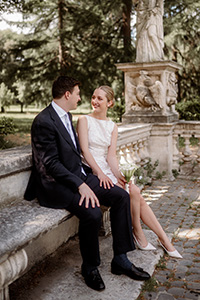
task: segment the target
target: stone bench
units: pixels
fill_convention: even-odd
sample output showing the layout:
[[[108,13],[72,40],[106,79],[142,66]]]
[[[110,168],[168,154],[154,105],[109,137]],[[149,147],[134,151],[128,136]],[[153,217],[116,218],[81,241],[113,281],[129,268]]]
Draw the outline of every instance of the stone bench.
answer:
[[[60,246],[72,237],[78,232],[78,219],[74,216],[64,209],[53,209],[42,207],[38,204],[37,200],[27,201],[23,199],[24,192],[30,175],[31,163],[31,148],[26,146],[0,151],[0,300],[9,300],[9,285],[48,255],[52,253]],[[110,230],[109,223],[109,211],[102,208],[103,212],[103,230],[107,232]]]

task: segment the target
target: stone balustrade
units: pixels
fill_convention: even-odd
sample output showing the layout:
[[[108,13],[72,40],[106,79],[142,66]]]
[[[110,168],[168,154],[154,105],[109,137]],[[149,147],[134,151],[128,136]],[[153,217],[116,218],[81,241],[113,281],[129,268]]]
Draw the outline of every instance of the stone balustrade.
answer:
[[[174,148],[173,155],[173,168],[179,170],[181,174],[189,175],[200,170],[200,121],[179,121],[176,125],[173,132],[173,150]]]
[[[140,166],[144,166],[150,157],[153,163],[154,162],[159,159],[158,171],[162,172],[165,171],[168,176],[172,178],[172,170],[176,170],[182,175],[189,175],[195,172],[199,172],[200,166],[200,121],[178,121],[180,122],[162,124],[164,123],[148,124],[139,124],[119,125],[118,129],[119,135],[118,134],[117,152],[120,163],[128,162],[129,163],[135,163]]]
[[[145,164],[150,155],[148,151],[148,146],[150,135],[152,125],[150,124],[131,124],[129,125],[120,125],[118,128],[118,133],[117,152],[118,158],[121,164],[122,163],[126,162],[130,163],[134,163],[141,166]]]

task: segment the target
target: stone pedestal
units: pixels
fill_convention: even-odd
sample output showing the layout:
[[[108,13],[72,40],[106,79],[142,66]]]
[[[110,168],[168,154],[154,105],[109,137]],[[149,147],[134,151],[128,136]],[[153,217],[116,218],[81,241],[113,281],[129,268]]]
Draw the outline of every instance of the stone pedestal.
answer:
[[[177,94],[178,90],[177,83],[177,72],[182,66],[172,61],[158,61],[160,62],[138,63],[128,63],[116,64],[117,68],[123,71],[125,76],[125,113],[122,118],[122,122],[125,124],[132,123],[170,123],[178,121],[179,116],[175,109],[175,105],[177,101]]]
[[[148,148],[149,153],[153,163],[154,162],[159,159],[159,162],[157,169],[160,172],[165,171],[168,178],[172,178],[173,160],[173,132],[174,128],[176,125],[176,123],[158,123],[152,125]]]

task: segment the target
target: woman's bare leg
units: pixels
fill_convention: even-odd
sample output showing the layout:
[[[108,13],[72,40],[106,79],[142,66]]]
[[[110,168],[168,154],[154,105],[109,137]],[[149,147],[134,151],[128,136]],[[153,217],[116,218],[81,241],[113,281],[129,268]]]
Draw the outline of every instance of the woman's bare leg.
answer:
[[[141,211],[141,206],[140,191],[138,187],[137,186],[133,186],[131,190],[130,200],[131,208],[131,212],[132,222],[133,232],[137,240],[142,247],[146,247],[148,243],[148,242],[145,236],[142,228],[140,219]]]
[[[142,229],[140,221],[140,217],[143,222],[146,225],[156,234],[161,242],[165,247],[168,251],[174,251],[175,249],[168,238],[162,227],[158,221],[152,210],[146,202],[142,196],[138,187],[132,184],[130,186],[131,212],[132,218],[133,231],[139,243],[144,247],[147,245],[147,241]]]

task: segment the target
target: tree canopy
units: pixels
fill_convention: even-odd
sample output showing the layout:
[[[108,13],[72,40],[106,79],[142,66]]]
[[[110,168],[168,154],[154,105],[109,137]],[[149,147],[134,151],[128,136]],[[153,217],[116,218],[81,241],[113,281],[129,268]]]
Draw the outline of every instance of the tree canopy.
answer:
[[[131,0],[118,0],[114,1],[100,0],[77,1],[73,0],[16,0],[2,0],[0,6],[1,13],[14,10],[22,13],[24,21],[17,24],[20,28],[26,28],[26,33],[19,34],[10,30],[0,31],[0,50],[1,54],[0,61],[0,85],[3,81],[9,90],[15,94],[14,100],[22,106],[34,102],[46,104],[51,101],[51,85],[54,78],[60,74],[66,74],[78,78],[82,83],[82,100],[89,100],[93,89],[99,85],[104,84],[112,85],[115,91],[116,97],[119,101],[116,107],[123,114],[123,73],[117,70],[115,64],[119,62],[135,62],[135,43],[133,34],[134,30],[131,26],[131,18],[134,13],[134,7]],[[200,39],[200,4],[189,0],[182,0],[178,2],[174,0],[165,1],[164,29],[165,33],[165,56],[183,65],[183,70],[180,74],[179,83],[180,88],[179,101],[191,101],[200,97],[199,89],[200,61],[199,51]]]
[[[171,1],[165,1],[165,17],[164,21],[165,31],[165,53],[168,58],[178,62],[183,66],[182,70],[179,74],[179,96],[177,108],[180,114],[180,118],[188,120],[200,120],[200,87],[199,83],[200,75],[200,2],[191,0],[174,1],[170,0]]]

